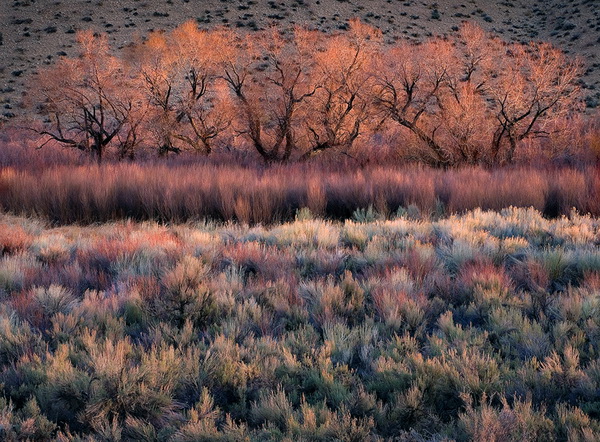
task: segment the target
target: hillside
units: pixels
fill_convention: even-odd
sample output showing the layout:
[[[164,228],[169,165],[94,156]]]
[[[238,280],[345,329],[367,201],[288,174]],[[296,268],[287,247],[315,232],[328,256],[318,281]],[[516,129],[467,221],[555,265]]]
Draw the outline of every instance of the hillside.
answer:
[[[115,47],[124,47],[152,30],[170,29],[187,20],[194,19],[203,27],[223,25],[251,30],[273,26],[301,24],[327,31],[344,30],[350,18],[356,17],[381,28],[390,41],[403,38],[418,41],[430,35],[452,33],[463,20],[475,21],[488,30],[496,32],[508,40],[525,41],[548,40],[572,55],[580,56],[586,63],[587,71],[584,79],[589,106],[596,106],[600,97],[600,9],[596,0],[568,1],[515,1],[491,2],[479,0],[460,1],[448,0],[435,2],[392,0],[347,1],[337,0],[252,0],[238,1],[216,0],[198,1],[190,0],[130,1],[108,0],[64,0],[60,1],[22,0],[3,0],[11,6],[0,11],[0,89],[0,121],[21,113],[19,106],[26,85],[32,74],[58,57],[73,54],[75,31],[89,28],[108,33]]]

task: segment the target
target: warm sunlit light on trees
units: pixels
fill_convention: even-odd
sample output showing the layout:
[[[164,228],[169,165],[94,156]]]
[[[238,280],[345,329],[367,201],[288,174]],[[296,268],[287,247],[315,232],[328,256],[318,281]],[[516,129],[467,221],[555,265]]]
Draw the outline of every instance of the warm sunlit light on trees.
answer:
[[[113,148],[122,157],[133,157],[137,148],[155,148],[159,155],[188,150],[210,154],[216,147],[250,148],[268,163],[308,158],[325,151],[347,153],[357,139],[397,131],[396,148],[405,157],[432,165],[447,167],[462,164],[502,164],[514,162],[523,140],[550,136],[558,121],[576,114],[579,103],[577,81],[580,75],[579,64],[546,43],[509,44],[467,22],[454,37],[434,37],[422,44],[384,43],[379,31],[358,21],[352,21],[348,32],[331,35],[300,28],[287,32],[271,29],[251,34],[222,29],[203,31],[190,21],[169,33],[154,33],[119,56],[111,52],[105,37],[86,32],[79,35],[80,57],[65,59],[40,74],[32,85],[39,110],[49,121],[42,133],[53,141],[90,152],[100,161],[106,149]]]
[[[147,111],[147,106],[139,95],[134,79],[126,75],[123,69],[122,60],[110,54],[108,43],[105,36],[96,37],[90,32],[83,32],[78,35],[78,41],[81,53],[79,57],[74,59],[64,59],[39,75],[33,87],[34,99],[39,99],[40,111],[52,121],[42,133],[57,142],[91,153],[100,162],[106,149],[110,146],[116,146],[122,155],[130,155],[138,143],[140,135],[139,129]]]

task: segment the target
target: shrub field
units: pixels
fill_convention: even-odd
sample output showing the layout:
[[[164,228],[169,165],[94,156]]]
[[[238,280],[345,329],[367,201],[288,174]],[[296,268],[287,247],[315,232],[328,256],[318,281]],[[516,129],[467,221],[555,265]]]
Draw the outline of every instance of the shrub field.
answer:
[[[534,209],[507,208],[497,212],[477,210],[450,217],[419,217],[406,210],[384,220],[376,210],[356,210],[351,221],[325,221],[301,209],[293,222],[267,226],[204,222],[169,225],[130,221],[84,226],[55,226],[30,218],[0,214],[0,439],[82,441],[127,440],[169,441],[230,440],[380,440],[591,441],[600,439],[600,220],[574,213],[550,220]]]
[[[593,54],[574,50],[593,47],[594,24],[577,8],[549,21],[540,8],[519,5],[524,18],[511,22],[507,1],[493,14],[469,6],[405,1],[368,11],[358,2],[347,2],[358,18],[342,18],[345,7],[295,0],[290,9],[309,13],[309,22],[286,10],[285,2],[243,2],[229,12],[226,0],[202,2],[197,15],[180,2],[175,7],[191,21],[178,25],[165,9],[143,12],[151,2],[136,3],[137,9],[106,1],[118,10],[92,18],[84,7],[70,13],[90,25],[39,27],[46,8],[35,6],[39,18],[11,15],[10,23],[23,29],[6,40],[19,57],[2,92],[22,95],[20,104],[4,100],[6,122],[0,122],[0,442],[198,442],[203,441],[600,442],[600,120],[590,82]],[[37,45],[49,50],[39,33],[56,34],[62,49],[38,61],[23,42],[32,34]],[[568,37],[567,52],[539,40],[534,14],[557,42]],[[134,33],[114,34],[124,13],[127,28],[145,21]],[[68,1],[54,3],[53,24],[61,21]],[[405,11],[414,3],[428,24]],[[14,14],[35,1],[13,1]],[[494,34],[476,23],[494,23]],[[31,75],[24,62],[35,63],[37,72]]]

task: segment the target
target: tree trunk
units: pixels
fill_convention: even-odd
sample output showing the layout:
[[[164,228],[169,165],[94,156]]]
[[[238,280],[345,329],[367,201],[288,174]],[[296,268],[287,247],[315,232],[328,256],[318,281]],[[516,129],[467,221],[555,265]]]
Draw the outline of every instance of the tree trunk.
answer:
[[[438,159],[438,166],[445,166],[443,167],[450,166],[451,160],[444,151],[442,147],[438,144],[437,144],[433,138],[429,136],[421,129],[413,123],[399,116],[395,116],[395,120],[401,125],[407,128],[411,131],[421,140],[425,142]]]
[[[96,153],[97,164],[100,165],[101,165],[103,157],[103,147],[100,143],[95,149]]]
[[[517,141],[515,137],[513,136],[509,136],[508,139],[509,139],[510,147],[507,156],[507,161],[510,165],[514,163],[514,157],[517,145]]]

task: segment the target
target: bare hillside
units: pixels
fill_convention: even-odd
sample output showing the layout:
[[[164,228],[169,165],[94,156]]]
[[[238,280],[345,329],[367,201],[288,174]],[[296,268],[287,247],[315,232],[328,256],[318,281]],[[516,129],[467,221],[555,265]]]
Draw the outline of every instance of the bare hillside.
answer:
[[[420,40],[434,34],[445,34],[454,32],[462,21],[471,20],[509,40],[523,41],[548,40],[572,55],[580,56],[586,63],[585,83],[588,106],[596,107],[600,100],[600,6],[599,0],[559,0],[539,1],[529,0],[496,2],[480,0],[444,0],[436,1],[392,0],[184,0],[2,0],[0,11],[0,121],[22,113],[19,104],[31,74],[60,56],[73,55],[75,31],[88,28],[108,33],[115,47],[123,47],[152,30],[170,29],[187,20],[196,20],[202,28],[222,25],[251,30],[273,26],[287,26],[301,24],[327,31],[344,30],[349,19],[356,17],[381,28],[390,41],[397,39]]]

